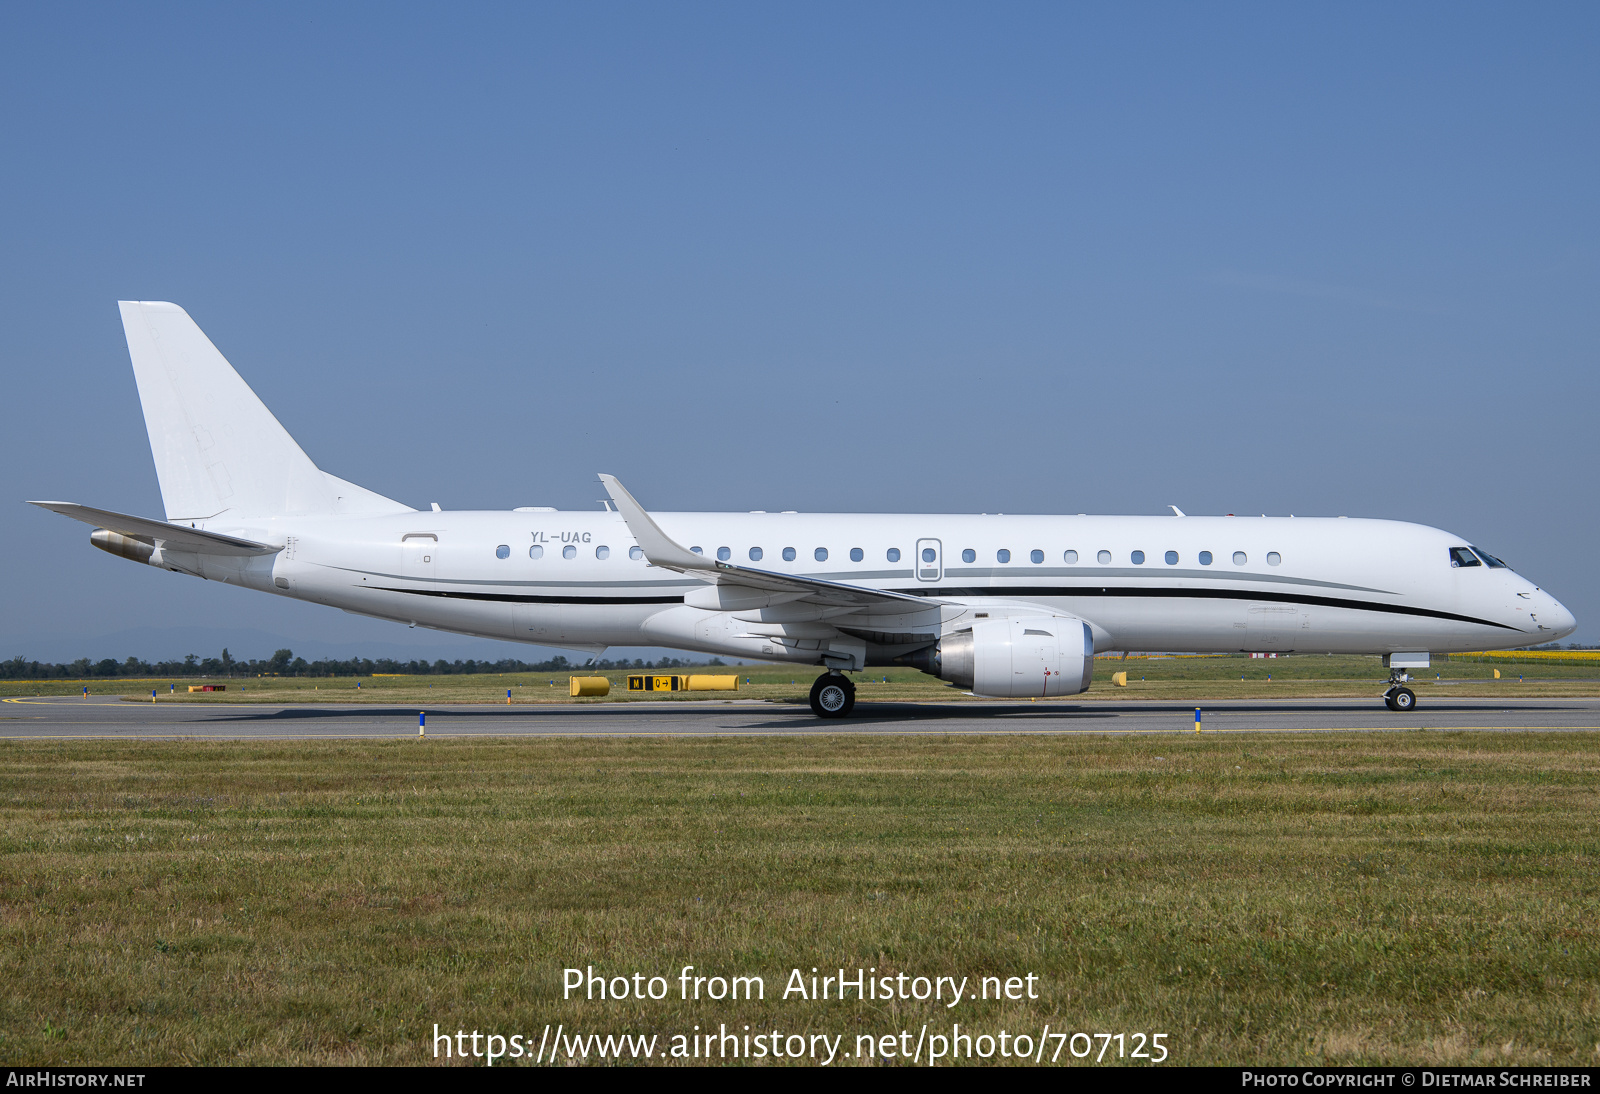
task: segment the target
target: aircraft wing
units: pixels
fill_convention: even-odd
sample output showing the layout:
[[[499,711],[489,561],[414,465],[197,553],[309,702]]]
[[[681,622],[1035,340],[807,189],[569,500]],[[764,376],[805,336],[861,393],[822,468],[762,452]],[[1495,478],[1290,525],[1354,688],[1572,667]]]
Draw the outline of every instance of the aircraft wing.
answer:
[[[96,527],[105,529],[148,542],[163,545],[166,549],[212,555],[254,555],[275,553],[283,548],[157,520],[108,511],[73,503],[54,501],[29,501],[34,505]]]
[[[901,612],[941,603],[936,599],[751,568],[717,560],[689,551],[668,537],[619,481],[613,475],[601,474],[600,478],[632,535],[652,565],[697,577],[710,583],[786,595],[784,600],[839,607],[880,608],[892,607]]]

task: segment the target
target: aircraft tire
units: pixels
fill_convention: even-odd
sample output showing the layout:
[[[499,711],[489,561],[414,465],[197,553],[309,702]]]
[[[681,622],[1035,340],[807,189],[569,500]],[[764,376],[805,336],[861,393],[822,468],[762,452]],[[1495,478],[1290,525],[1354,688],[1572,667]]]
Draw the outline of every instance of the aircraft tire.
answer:
[[[1411,689],[1402,687],[1394,690],[1391,694],[1389,700],[1390,708],[1398,712],[1411,712],[1415,710],[1416,702],[1415,694]]]
[[[855,699],[855,689],[853,683],[841,674],[828,673],[819,677],[813,684],[810,694],[810,707],[818,718],[843,718],[852,711]]]

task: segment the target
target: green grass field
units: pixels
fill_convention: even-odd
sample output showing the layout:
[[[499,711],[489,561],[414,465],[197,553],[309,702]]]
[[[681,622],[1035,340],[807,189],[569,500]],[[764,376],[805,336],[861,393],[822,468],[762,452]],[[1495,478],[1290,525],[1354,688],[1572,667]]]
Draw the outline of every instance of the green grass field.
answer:
[[[364,702],[418,704],[504,702],[509,688],[513,703],[569,702],[568,673],[340,678],[116,679],[0,682],[0,696],[77,695],[87,683],[92,694],[123,695],[134,701],[148,701],[153,687],[160,702]],[[1381,696],[1388,674],[1377,657],[1295,655],[1273,660],[1239,657],[1097,659],[1093,685],[1087,695],[1060,701],[1163,699],[1167,700]],[[1440,659],[1412,685],[1424,701],[1433,692],[1449,695],[1544,698],[1600,695],[1600,664],[1554,664],[1542,661],[1480,663]],[[738,674],[740,693],[627,693],[624,670],[604,672],[613,685],[610,697],[583,702],[676,701],[719,701],[734,697],[804,704],[818,668],[751,665],[659,671]],[[910,668],[890,668],[854,674],[860,700],[966,701],[972,698],[963,691]],[[184,690],[189,683],[226,683],[226,693],[190,694]],[[1113,673],[1128,672],[1128,687],[1112,686]]]
[[[547,1022],[586,1032],[668,1034],[716,1024],[854,1036],[962,1025],[970,1031],[1164,1032],[1173,1063],[1595,1063],[1600,1057],[1599,738],[1585,734],[1407,734],[1300,737],[564,739],[255,743],[3,742],[0,751],[0,1059],[11,1064],[417,1063],[429,1061],[432,1026],[537,1035]],[[1040,976],[1038,1001],[890,1004],[776,999],[789,969],[814,966],[944,975]],[[766,1002],[563,1002],[563,967],[674,977],[686,963],[710,973],[765,975]]]

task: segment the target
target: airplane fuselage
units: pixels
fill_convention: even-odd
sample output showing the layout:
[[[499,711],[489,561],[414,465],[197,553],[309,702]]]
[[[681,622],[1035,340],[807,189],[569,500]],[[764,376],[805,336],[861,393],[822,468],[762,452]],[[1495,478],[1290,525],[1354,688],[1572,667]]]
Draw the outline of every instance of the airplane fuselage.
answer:
[[[659,645],[758,659],[817,662],[815,639],[836,631],[862,638],[868,665],[887,662],[978,617],[1039,612],[1076,616],[1092,625],[1095,649],[1368,653],[1475,650],[1542,643],[1571,633],[1573,617],[1554,598],[1508,567],[1459,563],[1468,541],[1444,531],[1405,522],[1341,518],[652,513],[670,537],[708,557],[725,557],[744,567],[899,592],[943,603],[857,628],[839,609],[769,607],[743,614],[732,628],[703,626],[728,614],[692,607],[702,580],[649,565],[620,515],[609,511],[419,511],[374,517],[282,516],[257,522],[215,521],[198,525],[214,532],[287,544],[277,555],[259,559],[205,559],[201,575],[398,622],[485,637],[576,648]],[[167,563],[186,570],[182,557],[168,551]]]

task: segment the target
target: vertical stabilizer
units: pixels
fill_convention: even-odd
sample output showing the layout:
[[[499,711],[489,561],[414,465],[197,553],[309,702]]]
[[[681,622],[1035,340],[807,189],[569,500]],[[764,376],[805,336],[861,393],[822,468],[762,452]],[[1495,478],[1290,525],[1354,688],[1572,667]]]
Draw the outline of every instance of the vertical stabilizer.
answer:
[[[168,521],[198,521],[220,516],[270,516],[301,513],[374,513],[410,511],[408,507],[321,472],[184,310],[168,302],[123,302],[119,304]]]

